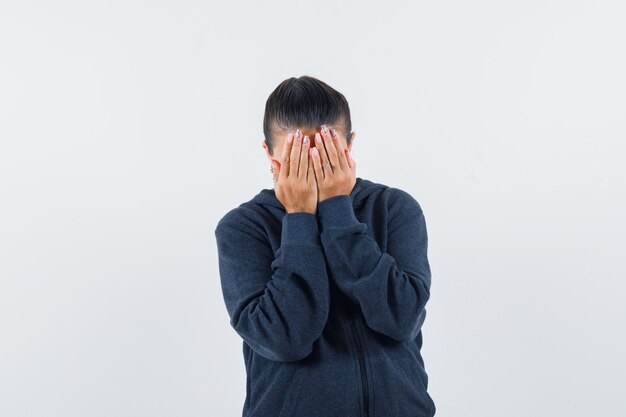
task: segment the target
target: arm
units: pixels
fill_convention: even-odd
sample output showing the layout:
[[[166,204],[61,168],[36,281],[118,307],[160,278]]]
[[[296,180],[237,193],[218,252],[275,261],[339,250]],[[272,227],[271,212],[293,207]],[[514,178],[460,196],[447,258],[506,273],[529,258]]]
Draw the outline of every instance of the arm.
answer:
[[[282,220],[281,243],[274,258],[273,252],[265,238],[244,219],[236,221],[220,221],[215,230],[218,252],[220,276],[224,299],[230,318],[230,324],[251,348],[267,359],[284,362],[299,360],[309,355],[313,349],[313,343],[319,338],[328,318],[330,299],[328,277],[316,216],[310,213],[299,212],[286,214]]]
[[[358,221],[353,210],[351,197],[346,195],[332,197],[318,203],[318,214],[322,228],[321,239],[333,278],[340,289],[352,300],[360,306],[366,322],[371,329],[400,341],[409,340],[416,337],[424,321],[426,314],[425,306],[430,296],[431,273],[427,255],[427,234],[424,216],[419,203],[407,193],[400,190],[400,194],[390,209],[390,216],[387,226],[388,239],[387,252],[381,252],[377,242],[366,233],[367,225]]]

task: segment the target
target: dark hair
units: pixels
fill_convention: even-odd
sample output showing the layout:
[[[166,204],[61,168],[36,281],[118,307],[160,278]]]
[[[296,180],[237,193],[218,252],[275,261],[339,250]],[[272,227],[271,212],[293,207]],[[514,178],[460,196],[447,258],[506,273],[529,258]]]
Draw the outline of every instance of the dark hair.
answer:
[[[351,121],[349,105],[344,95],[337,91],[321,80],[306,75],[297,78],[293,77],[287,79],[280,83],[267,99],[263,124],[263,130],[266,143],[273,155],[274,139],[271,131],[278,128],[287,131],[296,127],[311,128],[316,129],[323,124],[340,126],[336,128],[343,131],[348,145],[350,144],[351,128]]]

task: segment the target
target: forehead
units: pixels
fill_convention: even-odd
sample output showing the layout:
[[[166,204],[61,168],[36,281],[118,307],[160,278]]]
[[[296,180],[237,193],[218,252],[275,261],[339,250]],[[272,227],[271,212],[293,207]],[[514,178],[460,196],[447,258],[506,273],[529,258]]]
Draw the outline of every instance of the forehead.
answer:
[[[286,139],[290,132],[294,132],[295,133],[297,129],[301,130],[304,136],[308,135],[312,139],[318,131],[321,133],[321,126],[317,127],[296,126],[291,130],[276,129],[272,131],[273,137],[278,141],[282,141]],[[329,124],[327,127],[336,129],[339,136],[343,137],[341,130],[338,126]]]

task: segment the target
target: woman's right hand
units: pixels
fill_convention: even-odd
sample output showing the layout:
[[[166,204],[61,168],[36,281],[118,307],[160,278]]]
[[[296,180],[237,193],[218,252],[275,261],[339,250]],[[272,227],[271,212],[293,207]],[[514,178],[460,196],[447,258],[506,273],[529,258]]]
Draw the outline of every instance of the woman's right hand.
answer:
[[[304,212],[316,214],[318,197],[317,194],[317,183],[309,151],[311,143],[307,135],[303,138],[301,132],[298,128],[296,136],[292,131],[287,137],[284,144],[281,157],[281,166],[277,181],[274,186],[275,194],[288,213]]]

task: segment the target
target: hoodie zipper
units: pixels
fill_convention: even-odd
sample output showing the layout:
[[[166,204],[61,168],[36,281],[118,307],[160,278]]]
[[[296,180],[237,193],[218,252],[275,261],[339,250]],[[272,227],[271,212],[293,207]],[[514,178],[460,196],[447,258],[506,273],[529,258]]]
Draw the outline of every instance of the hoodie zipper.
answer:
[[[364,417],[369,417],[369,403],[368,386],[364,355],[363,350],[362,344],[357,327],[356,321],[351,320],[351,326],[353,337],[355,341],[357,349],[358,359],[359,357],[360,372],[362,384],[364,404],[363,403]]]

